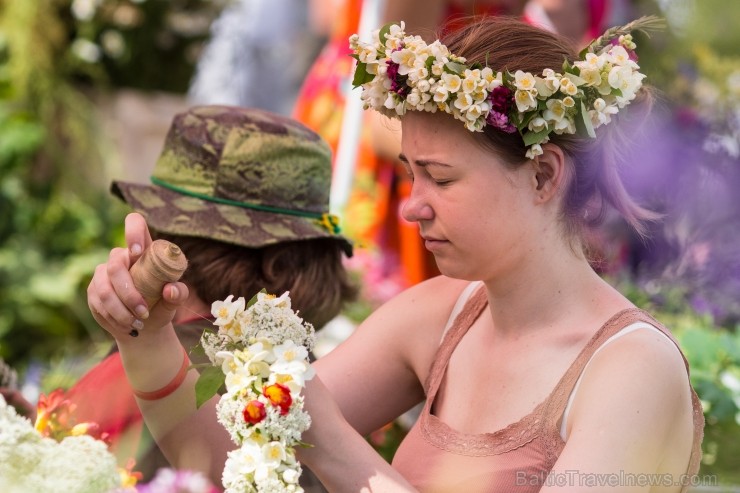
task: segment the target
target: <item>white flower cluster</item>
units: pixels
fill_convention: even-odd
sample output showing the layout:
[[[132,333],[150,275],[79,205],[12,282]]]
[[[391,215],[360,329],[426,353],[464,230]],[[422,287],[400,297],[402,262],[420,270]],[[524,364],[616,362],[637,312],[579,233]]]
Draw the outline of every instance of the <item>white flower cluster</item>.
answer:
[[[213,302],[212,311],[219,332],[204,334],[201,341],[209,358],[213,364],[221,367],[225,375],[226,394],[222,395],[217,406],[218,418],[239,448],[229,453],[222,479],[227,492],[303,492],[298,482],[302,469],[295,457],[294,447],[301,444],[301,434],[310,427],[310,417],[303,409],[302,389],[314,373],[308,357],[314,342],[314,329],[291,309],[289,292],[279,297],[258,293],[256,303],[247,308],[244,298],[233,299],[230,295],[226,300]]]
[[[548,68],[538,75],[519,70],[514,73],[496,72],[479,64],[466,65],[466,59],[452,54],[438,39],[429,45],[418,36],[406,35],[402,21],[375,31],[371,43],[360,42],[358,34],[350,36],[350,46],[358,63],[352,85],[362,87],[362,98],[365,109],[371,108],[391,117],[401,117],[409,110],[430,112],[443,111],[463,122],[469,131],[482,131],[488,124],[510,133],[519,132],[528,148],[526,157],[531,159],[542,153],[541,145],[549,140],[550,132],[576,134],[579,118],[587,134],[593,137],[593,128],[610,122],[611,116],[635,98],[644,77],[632,56],[635,46],[630,35],[623,35],[597,53],[587,53],[585,58],[565,67],[562,74]]]
[[[0,491],[5,493],[54,492],[104,493],[112,491],[121,486],[121,479],[115,458],[107,449],[106,444],[87,435],[65,437],[61,442],[40,436],[28,419],[18,415],[13,407],[6,404],[5,400],[0,395]]]

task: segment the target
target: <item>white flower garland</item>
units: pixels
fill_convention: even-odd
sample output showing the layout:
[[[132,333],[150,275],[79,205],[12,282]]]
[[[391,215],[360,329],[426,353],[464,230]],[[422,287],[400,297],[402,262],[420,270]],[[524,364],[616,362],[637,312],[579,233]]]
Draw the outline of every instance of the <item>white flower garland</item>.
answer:
[[[562,74],[548,68],[538,75],[518,70],[514,73],[494,71],[479,64],[466,65],[466,58],[452,54],[438,39],[429,45],[421,37],[406,35],[404,23],[387,25],[373,33],[371,43],[361,42],[355,33],[349,40],[357,62],[353,85],[362,87],[362,98],[365,109],[372,108],[389,117],[401,117],[409,110],[432,112],[443,111],[462,121],[469,131],[482,131],[488,124],[508,133],[519,132],[528,148],[525,157],[532,159],[543,152],[541,145],[549,141],[550,134],[573,134],[579,132],[594,137],[594,128],[610,122],[612,116],[634,99],[645,75],[640,73],[634,52],[635,46],[629,31],[657,26],[653,18],[643,18],[626,26],[610,30],[583,51],[582,59],[571,64],[564,62]]]
[[[225,376],[226,393],[222,395],[217,406],[218,418],[239,448],[229,453],[222,476],[223,483],[227,493],[248,492],[303,492],[298,482],[302,469],[295,457],[294,447],[301,445],[300,436],[311,424],[310,417],[303,409],[303,397],[300,392],[314,373],[307,357],[314,343],[314,330],[312,325],[302,320],[291,308],[290,294],[286,292],[280,297],[259,293],[254,304],[247,308],[244,298],[233,299],[233,295],[224,300],[213,302],[212,311],[218,333],[206,332],[200,341],[213,365],[220,366]]]

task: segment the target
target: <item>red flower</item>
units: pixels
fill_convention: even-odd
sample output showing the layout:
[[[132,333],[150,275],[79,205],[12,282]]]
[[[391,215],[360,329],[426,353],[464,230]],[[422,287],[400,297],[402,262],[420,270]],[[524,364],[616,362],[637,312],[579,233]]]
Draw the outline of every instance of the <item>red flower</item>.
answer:
[[[246,423],[252,424],[256,424],[260,422],[265,418],[266,414],[265,408],[263,403],[256,400],[251,400],[253,401],[248,402],[243,411],[243,416]]]
[[[283,415],[287,414],[292,403],[292,399],[289,388],[279,383],[276,383],[269,386],[265,386],[263,390],[263,395],[268,398],[273,406],[280,407],[280,414]]]

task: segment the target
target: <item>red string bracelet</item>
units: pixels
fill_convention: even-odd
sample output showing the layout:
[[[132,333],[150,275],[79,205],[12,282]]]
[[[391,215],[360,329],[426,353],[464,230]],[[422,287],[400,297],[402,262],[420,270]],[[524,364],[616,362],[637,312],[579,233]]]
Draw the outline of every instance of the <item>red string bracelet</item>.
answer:
[[[145,392],[137,390],[133,390],[135,396],[140,399],[145,400],[157,400],[168,396],[178,389],[183,382],[187,374],[189,366],[189,358],[186,350],[183,347],[183,360],[182,365],[175,377],[166,385],[158,390]]]

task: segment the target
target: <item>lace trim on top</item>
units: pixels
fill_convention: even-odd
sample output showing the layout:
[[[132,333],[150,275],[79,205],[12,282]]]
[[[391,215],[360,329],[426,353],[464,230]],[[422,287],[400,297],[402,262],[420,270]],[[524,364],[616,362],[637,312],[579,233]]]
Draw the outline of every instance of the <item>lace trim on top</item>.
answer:
[[[569,395],[590,355],[597,349],[604,338],[634,320],[654,320],[645,312],[636,308],[625,309],[612,316],[591,338],[545,400],[536,406],[534,410],[517,421],[491,433],[471,434],[456,431],[430,412],[452,353],[462,338],[487,305],[486,289],[481,288],[473,295],[448,332],[438,350],[426,384],[427,398],[419,420],[421,434],[425,440],[437,448],[460,455],[471,456],[499,455],[519,448],[537,439],[541,442],[550,467],[554,464],[565,444],[560,435],[557,424],[564,410]]]

